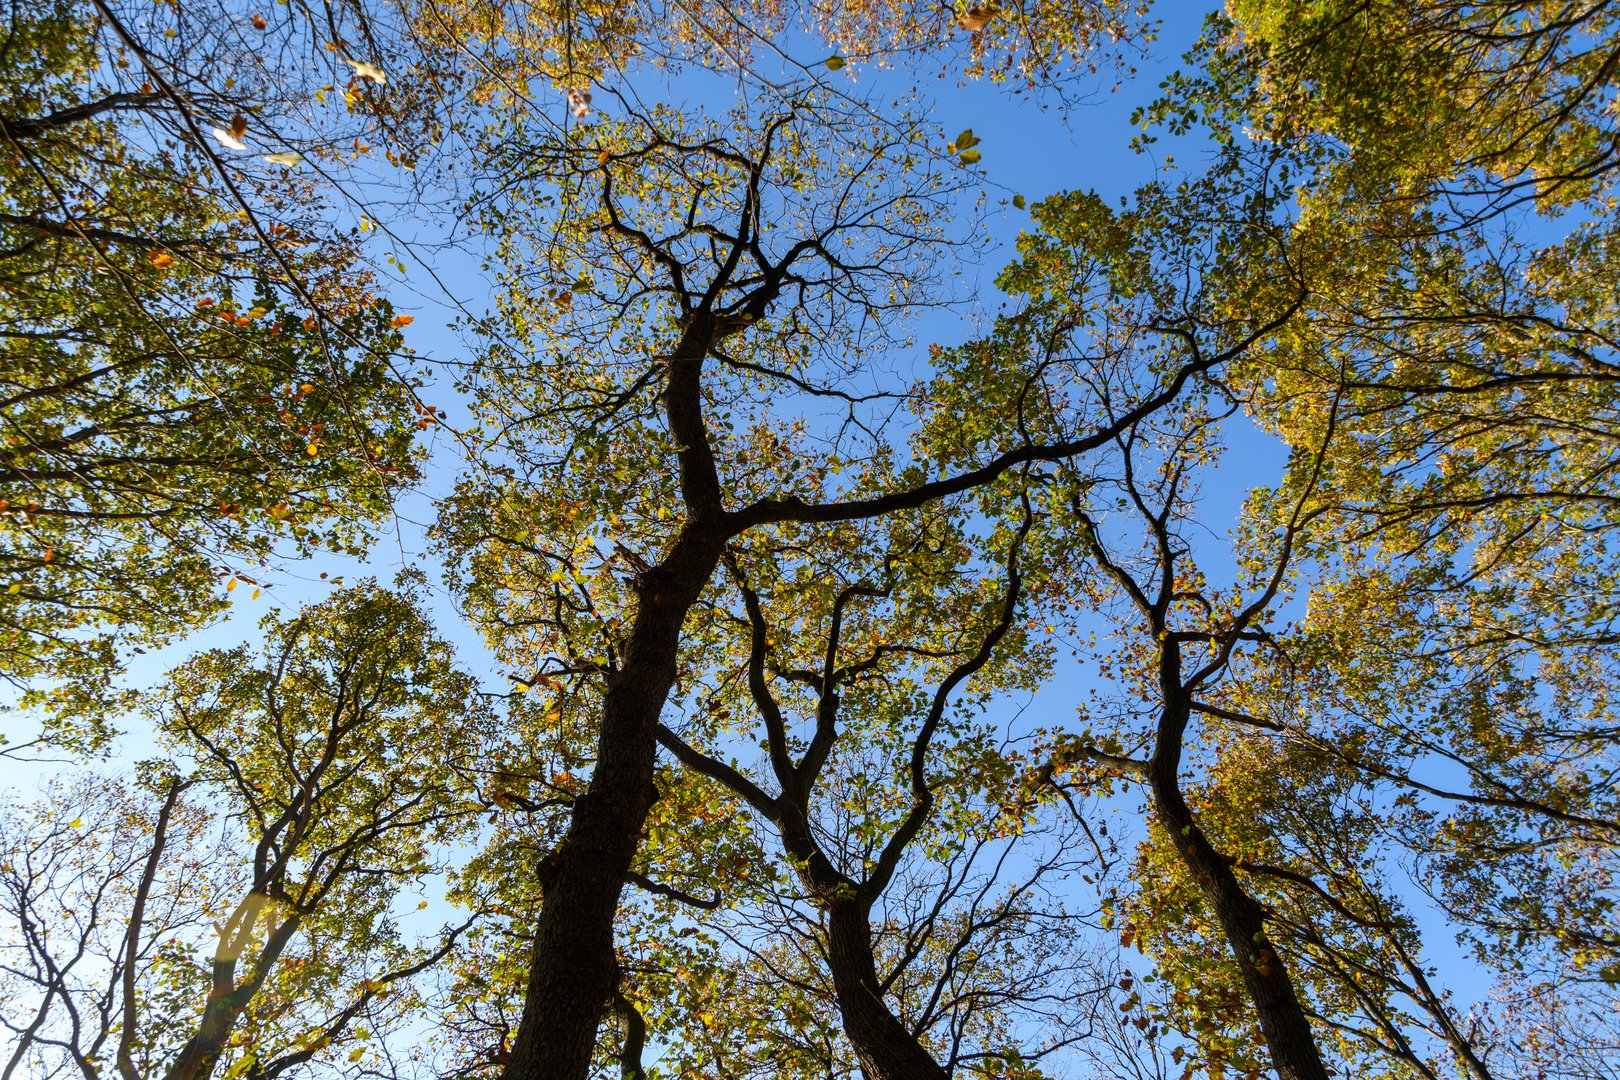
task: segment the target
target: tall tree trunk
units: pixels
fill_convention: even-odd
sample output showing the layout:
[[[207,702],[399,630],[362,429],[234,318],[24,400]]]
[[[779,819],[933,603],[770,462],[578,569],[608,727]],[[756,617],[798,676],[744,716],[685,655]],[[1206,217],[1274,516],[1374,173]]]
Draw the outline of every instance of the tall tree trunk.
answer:
[[[1190,696],[1181,683],[1179,642],[1166,638],[1161,649],[1159,678],[1164,702],[1155,749],[1147,770],[1156,816],[1221,927],[1236,958],[1247,993],[1256,1010],[1279,1080],[1329,1080],[1308,1019],[1292,984],[1286,965],[1265,935],[1263,907],[1243,888],[1227,862],[1198,827],[1179,786],[1179,769],[1185,731],[1190,719]]]
[[[870,1080],[946,1080],[947,1072],[896,1017],[885,1002],[876,973],[868,910],[864,903],[846,901],[833,904],[829,910],[828,957],[843,1026],[863,1070]]]
[[[805,804],[808,788],[796,784],[775,806],[774,821],[804,885],[828,919],[828,964],[844,1029],[867,1080],[945,1080],[948,1074],[888,1007],[878,978],[870,922],[874,895],[835,867],[817,842]]]
[[[702,414],[701,373],[703,360],[714,342],[714,320],[705,314],[690,321],[670,359],[665,394],[670,432],[679,448],[681,485],[688,520],[663,560],[641,576],[635,587],[636,614],[619,669],[607,679],[598,737],[596,763],[586,793],[577,800],[562,841],[541,872],[543,891],[521,1021],[504,1073],[505,1080],[586,1080],[601,1021],[615,994],[619,975],[613,936],[617,908],[647,814],[656,796],[654,777],[656,737],[661,711],[674,684],[683,621],[717,568],[730,535]]]
[[[204,1080],[211,1075],[226,1047],[235,1025],[260,988],[301,923],[300,916],[283,920],[271,933],[255,961],[250,975],[239,985],[234,978],[239,961],[235,955],[216,957],[213,962],[212,987],[197,1029],[165,1072],[163,1080]]]
[[[645,574],[638,588],[638,610],[621,668],[609,680],[603,703],[596,764],[586,793],[576,801],[568,829],[543,876],[543,899],[537,923],[523,1015],[505,1073],[506,1080],[582,1080],[587,1075],[599,1025],[616,991],[618,973],[612,933],[620,895],[635,854],[645,818],[655,798],[654,775],[656,731],[662,708],[674,683],[681,625],[719,562],[726,538],[720,530],[687,528],[663,563]]]

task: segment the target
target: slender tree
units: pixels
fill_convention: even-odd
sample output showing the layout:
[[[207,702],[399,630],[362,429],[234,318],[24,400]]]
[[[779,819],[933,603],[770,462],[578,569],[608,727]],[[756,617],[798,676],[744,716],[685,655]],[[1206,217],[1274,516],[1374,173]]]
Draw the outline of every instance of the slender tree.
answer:
[[[39,804],[12,808],[0,878],[7,914],[23,932],[5,945],[6,1023],[14,1035],[3,1070],[6,1077],[117,1074],[197,1080],[216,1074],[271,1078],[315,1061],[376,1056],[369,1040],[423,1007],[412,980],[451,952],[466,925],[411,943],[397,923],[400,891],[447,856],[444,845],[465,841],[482,804],[460,779],[488,724],[470,684],[409,602],[371,586],[359,586],[284,621],[266,618],[268,646],[258,658],[245,648],[204,654],[177,669],[148,706],[174,757],[147,764],[131,782],[95,779],[59,787]]]

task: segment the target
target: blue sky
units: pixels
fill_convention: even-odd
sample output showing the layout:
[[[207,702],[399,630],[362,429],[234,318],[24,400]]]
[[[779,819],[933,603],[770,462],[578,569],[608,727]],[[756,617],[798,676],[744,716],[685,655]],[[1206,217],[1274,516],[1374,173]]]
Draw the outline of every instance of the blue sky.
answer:
[[[1086,100],[1069,105],[981,83],[954,86],[951,79],[938,80],[934,118],[947,133],[970,128],[980,137],[992,250],[966,270],[968,301],[952,309],[931,311],[915,325],[915,351],[922,356],[928,342],[955,343],[987,328],[1002,298],[991,284],[1030,218],[1010,202],[1015,193],[1032,203],[1056,191],[1093,188],[1114,201],[1163,171],[1166,151],[1189,169],[1197,168],[1197,147],[1156,146],[1154,155],[1131,151],[1131,111],[1152,98],[1159,81],[1198,34],[1207,7],[1199,4],[1169,3],[1156,8],[1162,31],[1150,54],[1136,59],[1137,75],[1113,89],[1104,75]],[[268,609],[291,613],[301,603],[324,596],[335,581],[370,574],[387,583],[400,569],[423,568],[435,588],[434,610],[442,633],[459,645],[463,661],[482,675],[492,690],[506,689],[474,630],[461,620],[439,585],[439,571],[427,549],[424,530],[434,517],[434,499],[454,481],[454,445],[437,433],[442,450],[421,489],[407,494],[364,565],[331,557],[281,566],[267,578],[268,590],[256,601],[246,588],[234,591],[231,617],[187,641],[145,657],[129,673],[136,685],[153,682],[177,659],[200,648],[233,644],[255,637],[254,621]],[[434,256],[435,280],[414,264],[395,290],[395,307],[416,317],[407,340],[427,361],[464,359],[473,346],[450,327],[458,307],[479,313],[491,299],[477,251],[465,248]],[[1233,524],[1247,485],[1274,473],[1283,456],[1275,443],[1239,423],[1230,430],[1231,452],[1205,487],[1205,523],[1217,538]],[[1087,684],[1081,670],[1070,667],[1032,703],[1010,702],[1009,713],[1027,706],[1023,723],[1062,725]],[[853,63],[838,74],[866,90],[907,89],[916,75],[902,71],[875,72]],[[0,758],[0,785],[26,792],[49,769]],[[1454,970],[1467,964],[1439,923],[1429,919],[1431,956]],[[436,239],[430,206],[421,220],[384,221],[386,227],[427,242]],[[122,745],[120,760],[130,763],[151,752],[150,741],[133,731]],[[427,399],[446,406],[450,425],[467,419],[447,386]],[[697,81],[667,83],[667,92],[713,95],[714,85]],[[1212,572],[1221,569],[1220,544],[1211,544]],[[384,235],[375,237],[378,253],[393,249]],[[827,50],[806,42],[807,60]],[[555,106],[560,114],[567,106],[559,94]]]

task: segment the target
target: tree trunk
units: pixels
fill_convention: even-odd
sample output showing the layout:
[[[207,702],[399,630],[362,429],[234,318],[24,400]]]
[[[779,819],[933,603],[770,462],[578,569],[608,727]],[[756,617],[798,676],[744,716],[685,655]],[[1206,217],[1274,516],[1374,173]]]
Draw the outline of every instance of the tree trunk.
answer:
[[[587,1076],[599,1026],[614,995],[619,975],[612,936],[619,898],[639,843],[640,832],[656,794],[653,781],[657,727],[663,705],[674,683],[680,632],[685,616],[718,565],[726,539],[720,528],[688,525],[662,564],[646,573],[637,588],[639,607],[620,670],[609,679],[603,704],[596,763],[586,794],[576,801],[568,829],[543,874],[543,893],[521,1023],[504,1074],[506,1080],[583,1080]]]
[[[235,1025],[254,997],[301,923],[300,917],[286,919],[271,933],[256,959],[250,976],[238,985],[234,979],[238,963],[236,956],[216,957],[213,963],[213,985],[197,1030],[186,1043],[164,1074],[164,1080],[204,1080],[211,1075],[226,1047]]]
[[[884,1000],[875,969],[868,910],[865,904],[850,901],[833,904],[829,910],[829,963],[844,1028],[864,1072],[871,1080],[946,1080],[947,1073],[890,1010]]]
[[[1226,860],[1199,829],[1179,787],[1179,768],[1185,731],[1190,719],[1189,696],[1181,684],[1179,643],[1166,639],[1161,649],[1160,680],[1164,703],[1154,755],[1149,763],[1148,774],[1156,816],[1219,923],[1238,962],[1245,989],[1256,1010],[1279,1080],[1329,1080],[1308,1019],[1297,997],[1286,966],[1265,935],[1263,908],[1243,888]]]

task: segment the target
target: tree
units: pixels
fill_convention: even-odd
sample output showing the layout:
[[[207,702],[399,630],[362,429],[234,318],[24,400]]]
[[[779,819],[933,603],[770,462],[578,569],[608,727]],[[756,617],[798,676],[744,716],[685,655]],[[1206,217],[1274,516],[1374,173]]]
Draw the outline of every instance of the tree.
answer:
[[[1313,758],[1296,766],[1327,790],[1370,791],[1366,809],[1338,817],[1378,829],[1412,854],[1413,879],[1350,906],[1375,922],[1402,908],[1387,893],[1425,893],[1508,989],[1577,1014],[1614,962],[1607,885],[1614,814],[1612,721],[1606,686],[1612,679],[1614,568],[1605,536],[1613,500],[1613,324],[1612,115],[1601,105],[1614,82],[1612,33],[1604,10],[1394,4],[1305,12],[1260,3],[1212,24],[1200,58],[1208,72],[1175,88],[1226,139],[1243,123],[1275,141],[1292,165],[1302,207],[1292,250],[1314,290],[1307,314],[1237,374],[1255,418],[1294,447],[1323,446],[1325,468],[1299,453],[1270,510],[1306,496],[1321,502],[1318,532],[1300,551],[1315,577],[1305,618],[1253,672],[1241,712],[1269,720]],[[1493,1055],[1517,1063],[1508,1038],[1467,1040],[1437,1015],[1435,1033],[1478,1076]],[[1420,1003],[1433,997],[1398,955],[1385,965],[1400,993]],[[1302,819],[1278,835],[1305,842],[1335,822]]]
[[[654,791],[657,719],[678,677],[683,630],[731,545],[754,530],[867,519],[961,496],[1029,462],[1067,459],[1107,445],[1113,434],[1176,397],[1197,373],[1226,362],[1231,351],[1180,355],[1121,402],[1045,442],[994,429],[986,453],[940,476],[921,462],[891,472],[883,439],[860,415],[875,398],[840,385],[862,343],[852,332],[902,308],[923,282],[935,238],[928,210],[959,179],[915,155],[916,128],[869,128],[863,115],[817,109],[813,131],[838,123],[848,146],[865,147],[857,168],[845,154],[821,156],[792,111],[733,136],[712,125],[684,131],[676,116],[635,114],[630,121],[578,127],[562,144],[511,148],[531,169],[503,174],[511,193],[557,176],[570,196],[540,243],[527,247],[522,212],[495,212],[522,269],[501,319],[507,331],[534,334],[534,345],[500,342],[471,377],[486,402],[481,420],[496,433],[488,479],[470,480],[440,519],[448,550],[467,570],[467,599],[488,624],[518,633],[509,645],[527,686],[549,677],[600,679],[595,770],[547,867],[525,1012],[507,1070],[509,1077],[584,1075],[600,1016],[613,991],[612,918]],[[852,410],[826,434],[810,424],[827,398]],[[578,349],[599,349],[616,363],[587,369],[572,360]],[[777,417],[796,399],[807,403],[803,424]],[[813,439],[826,437],[831,448],[812,455]]]
[[[1073,52],[1130,15],[1115,7],[755,4],[714,8],[574,4],[291,8],[274,25],[287,50],[232,98],[229,63],[262,16],[163,11],[164,39],[109,3],[50,42],[104,41],[77,61],[40,61],[61,103],[5,122],[4,136],[61,175],[119,195],[93,219],[36,198],[18,213],[76,260],[72,278],[27,277],[50,302],[87,295],[123,335],[63,315],[24,399],[91,412],[103,399],[47,373],[103,351],[89,388],[121,388],[111,422],[132,439],[163,427],[159,460],[214,449],[155,502],[150,459],[118,472],[128,446],[98,443],[61,483],[85,508],[119,490],[141,526],[41,548],[28,571],[82,570],[48,598],[19,581],[20,642],[87,634],[96,617],[58,614],[113,572],[136,576],[150,614],[114,615],[156,642],[206,613],[206,569],[265,559],[279,535],[329,545],[331,525],[290,520],[289,484],[350,541],[389,491],[361,447],[392,433],[390,466],[409,469],[408,421],[436,422],[391,364],[397,327],[341,243],[298,265],[275,237],[331,236],[327,212],[302,200],[375,130],[397,166],[440,136],[468,139],[476,180],[465,209],[488,234],[503,293],[459,386],[474,410],[465,476],[439,514],[440,553],[514,683],[507,743],[461,765],[505,829],[459,877],[463,901],[489,914],[453,967],[459,1066],[517,1076],[643,1075],[646,1046],[674,1047],[681,1067],[770,1075],[1039,1074],[1017,1025],[1054,948],[1027,908],[964,887],[1028,800],[1059,819],[1057,796],[1142,794],[1138,858],[1103,912],[1156,966],[1120,1003],[1154,1067],[1198,1068],[1317,1077],[1331,1069],[1406,1077],[1586,1065],[1606,1034],[1549,1036],[1601,1013],[1613,971],[1613,502],[1612,46],[1602,8],[1234,4],[1147,115],[1163,133],[1210,135],[1214,150],[1195,179],[1149,185],[1118,211],[1080,191],[1046,200],[1002,285],[1019,299],[989,336],[891,372],[907,312],[940,299],[941,270],[979,234],[952,214],[980,181],[973,135],[934,131],[925,105],[860,97],[832,75],[919,49],[953,69],[1065,87]],[[273,375],[242,374],[243,397],[271,382],[319,397],[302,364],[316,355],[362,398],[348,456],[306,497],[299,472],[326,460],[324,414],[256,443],[227,408],[139,351],[142,335],[183,335],[189,354],[241,365],[274,310],[297,306]],[[1046,621],[1116,633],[1096,659],[1108,692],[1033,770],[947,706],[1043,677],[1024,636]],[[1290,448],[1279,475],[1258,477],[1228,556],[1206,540],[1198,488],[1246,422]],[[1425,958],[1414,908],[1431,902],[1530,1009],[1465,1017]],[[723,116],[644,102],[645,70],[709,64],[743,90]],[[227,994],[203,1009],[187,1063],[218,1064],[221,1032],[258,1023]],[[218,472],[255,491],[265,521],[208,518],[197,478]],[[819,28],[834,55],[813,65],[762,60],[798,26]],[[218,150],[246,134],[286,142],[273,171]],[[184,314],[191,293],[232,290],[230,327]],[[898,864],[922,851],[946,868],[909,877],[932,900],[907,908]],[[141,82],[88,93],[61,71],[126,70]],[[127,306],[95,288],[97,267],[146,283]],[[19,675],[64,670],[47,649],[20,646]],[[1019,584],[990,604],[976,581],[995,563]],[[55,131],[143,168],[138,191],[122,174]],[[81,452],[41,411],[30,443]],[[300,120],[298,106],[330,94],[338,122]],[[839,652],[864,635],[872,667],[840,669]],[[1089,1052],[1133,1039],[1117,1016]],[[23,511],[34,539],[55,502]],[[43,249],[25,229],[8,260]],[[300,291],[330,279],[330,306]]]
[[[971,1056],[962,1040],[982,1037],[982,1019],[967,1014],[1018,1008],[1020,993],[993,989],[995,977],[966,959],[995,947],[987,939],[1040,916],[1020,909],[1038,880],[1013,888],[1003,909],[992,903],[961,917],[949,902],[964,888],[948,873],[936,904],[910,926],[874,915],[896,878],[911,847],[949,851],[959,830],[968,853],[1013,837],[1033,811],[1016,787],[1017,772],[1000,756],[994,731],[977,728],[950,699],[1004,647],[1021,660],[1017,672],[1003,660],[991,669],[1021,681],[1041,671],[1039,660],[1008,639],[1019,604],[1019,558],[1028,522],[1007,541],[1007,585],[988,616],[971,610],[983,602],[977,582],[949,564],[948,552],[969,547],[947,519],[912,526],[890,521],[908,551],[890,551],[869,581],[852,567],[813,561],[791,577],[782,568],[804,542],[752,551],[729,565],[748,627],[746,670],[727,680],[745,690],[769,751],[768,785],[688,740],[721,747],[725,725],[698,721],[681,734],[662,725],[658,739],[681,764],[725,788],[773,827],[791,872],[825,936],[818,944],[846,1035],[864,1074],[875,1078],[944,1077]],[[954,1000],[947,989],[960,966],[975,969],[976,992],[997,1003],[975,1007],[975,993]],[[878,975],[879,941],[896,936],[904,943],[891,968]],[[930,995],[912,984],[929,960],[944,966]],[[944,959],[924,954],[954,927],[957,934]],[[862,545],[844,537],[831,550],[864,554]],[[886,778],[871,767],[888,757],[896,775]],[[965,610],[954,620],[945,613],[963,601]],[[973,803],[977,794],[995,808],[986,812]],[[719,694],[710,703],[711,716],[723,711]],[[770,581],[769,607],[759,579]]]
[[[286,620],[265,618],[266,648],[256,656],[245,647],[202,654],[177,669],[146,705],[173,758],[147,763],[129,780],[94,778],[56,786],[40,804],[10,807],[0,879],[6,909],[23,933],[6,945],[6,1024],[15,1037],[3,1075],[94,1077],[113,1067],[124,1078],[275,1077],[313,1061],[357,1061],[380,1052],[369,1042],[423,1007],[412,979],[450,953],[468,924],[411,942],[400,926],[400,892],[448,856],[447,847],[467,841],[483,803],[465,777],[490,722],[470,683],[407,599],[362,584]]]
[[[337,235],[321,218],[321,191],[309,178],[273,162],[245,175],[226,169],[205,127],[257,141],[269,117],[252,95],[267,71],[233,66],[243,85],[230,97],[209,93],[209,78],[236,85],[220,71],[233,57],[206,34],[194,53],[159,58],[133,40],[110,8],[91,12],[62,1],[9,21],[5,43],[0,278],[5,297],[0,393],[5,439],[0,475],[0,672],[16,683],[46,675],[99,684],[125,648],[164,643],[221,611],[220,581],[253,576],[274,551],[360,551],[398,486],[416,474],[414,375],[400,370],[403,323],[380,297],[352,236]],[[169,79],[200,64],[195,86]]]

